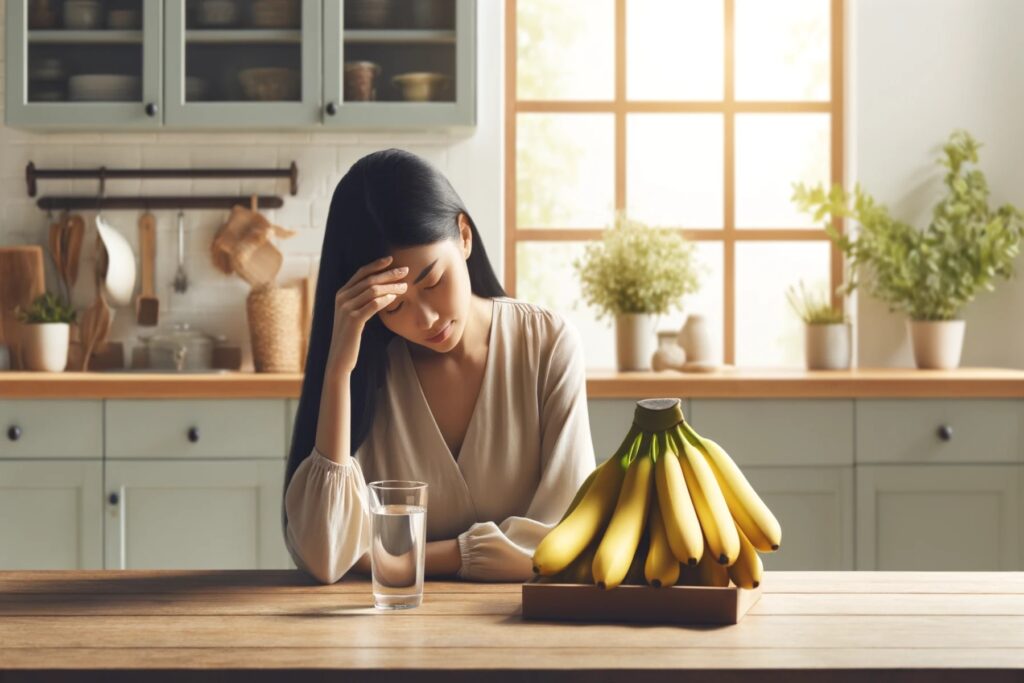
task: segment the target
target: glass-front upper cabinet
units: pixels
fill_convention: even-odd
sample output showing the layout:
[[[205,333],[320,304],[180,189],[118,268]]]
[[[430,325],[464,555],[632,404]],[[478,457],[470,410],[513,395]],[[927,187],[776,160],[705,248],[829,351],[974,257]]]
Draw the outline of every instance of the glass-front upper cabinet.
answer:
[[[6,120],[9,125],[62,128],[91,127],[146,128],[161,126],[161,0],[8,0],[6,19]]]
[[[324,96],[323,121],[327,126],[366,128],[407,128],[475,125],[475,0],[324,0]]]
[[[320,34],[321,30],[321,0],[165,0],[166,46],[165,84],[166,124],[191,128],[212,127],[284,128],[306,126],[320,122],[321,82]]]

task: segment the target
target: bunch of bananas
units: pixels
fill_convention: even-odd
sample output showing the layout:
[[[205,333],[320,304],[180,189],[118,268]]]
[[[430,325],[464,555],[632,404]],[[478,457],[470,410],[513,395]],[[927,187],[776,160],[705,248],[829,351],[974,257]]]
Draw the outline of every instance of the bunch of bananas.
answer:
[[[756,588],[762,579],[763,565],[758,553],[778,551],[781,541],[781,526],[728,454],[716,442],[698,434],[684,419],[679,399],[646,399],[638,401],[630,431],[614,455],[596,468],[583,483],[559,523],[540,541],[533,556],[533,568],[539,582],[590,583],[607,590],[622,584],[661,586],[681,585],[728,586],[730,581],[740,588]]]

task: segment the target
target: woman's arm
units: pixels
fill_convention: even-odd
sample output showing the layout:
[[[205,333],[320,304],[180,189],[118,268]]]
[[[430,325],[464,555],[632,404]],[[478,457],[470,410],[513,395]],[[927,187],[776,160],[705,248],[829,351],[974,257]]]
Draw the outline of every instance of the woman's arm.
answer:
[[[438,541],[427,542],[425,549],[425,576],[440,576],[455,575],[461,567],[461,555],[457,538]],[[371,572],[370,554],[366,553],[358,559],[351,571],[369,576]]]

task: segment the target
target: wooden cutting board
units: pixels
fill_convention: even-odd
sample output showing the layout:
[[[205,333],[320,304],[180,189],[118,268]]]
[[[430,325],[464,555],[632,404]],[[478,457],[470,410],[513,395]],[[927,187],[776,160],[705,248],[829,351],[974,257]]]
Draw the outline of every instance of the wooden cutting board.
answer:
[[[45,292],[45,277],[43,248],[37,245],[19,245],[21,246],[0,247],[0,342],[9,346],[12,369],[23,369],[20,344],[21,323],[17,321],[14,311],[16,305],[26,309],[34,299]]]

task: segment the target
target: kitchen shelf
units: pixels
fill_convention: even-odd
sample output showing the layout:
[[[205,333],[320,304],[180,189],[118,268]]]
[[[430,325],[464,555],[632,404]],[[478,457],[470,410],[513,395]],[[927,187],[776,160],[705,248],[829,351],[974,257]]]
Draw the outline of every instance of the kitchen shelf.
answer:
[[[258,43],[300,43],[302,36],[300,29],[227,29],[223,30],[201,29],[188,29],[185,35],[185,39],[188,44],[226,44],[245,43],[249,44]]]
[[[343,40],[349,44],[363,44],[367,43],[380,44],[439,44],[454,45],[456,41],[456,32],[449,30],[381,30],[353,29],[343,31]]]
[[[143,32],[139,30],[98,30],[32,30],[28,32],[28,43],[33,44],[98,44],[121,43],[143,43]]]

